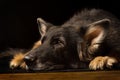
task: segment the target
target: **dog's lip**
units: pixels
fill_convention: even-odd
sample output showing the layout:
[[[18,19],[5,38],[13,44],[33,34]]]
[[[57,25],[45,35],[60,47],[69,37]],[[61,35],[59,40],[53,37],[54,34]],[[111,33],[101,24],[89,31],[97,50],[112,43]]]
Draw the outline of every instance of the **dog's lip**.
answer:
[[[49,67],[43,64],[40,63],[36,65],[26,65],[26,70],[36,70],[34,71],[39,70],[44,70],[48,68],[49,68]]]
[[[26,70],[39,71],[47,71],[54,70],[63,69],[64,67],[64,65],[44,65],[42,66],[26,66]]]
[[[35,71],[40,71],[47,70],[49,68],[47,67],[27,67],[26,70],[28,70],[32,71],[30,70]]]

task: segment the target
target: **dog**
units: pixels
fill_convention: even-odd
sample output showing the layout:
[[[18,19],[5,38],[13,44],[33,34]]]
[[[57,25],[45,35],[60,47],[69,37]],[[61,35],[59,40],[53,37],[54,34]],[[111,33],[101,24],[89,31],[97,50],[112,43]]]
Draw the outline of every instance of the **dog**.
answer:
[[[115,16],[108,12],[100,9],[86,9],[76,14],[62,25],[60,26],[56,26],[43,20],[42,18],[37,18],[38,26],[39,26],[39,30],[41,37],[40,41],[41,43],[40,45],[26,53],[21,59],[23,64],[25,64],[24,67],[25,68],[29,70],[46,70],[65,69],[69,69],[67,68],[74,69],[78,69],[86,66],[90,68],[88,69],[95,70],[104,70],[105,68],[110,69],[112,69],[114,65],[119,63],[120,61],[120,26],[119,28],[120,22]],[[11,63],[13,65],[12,63],[16,57],[15,56]]]

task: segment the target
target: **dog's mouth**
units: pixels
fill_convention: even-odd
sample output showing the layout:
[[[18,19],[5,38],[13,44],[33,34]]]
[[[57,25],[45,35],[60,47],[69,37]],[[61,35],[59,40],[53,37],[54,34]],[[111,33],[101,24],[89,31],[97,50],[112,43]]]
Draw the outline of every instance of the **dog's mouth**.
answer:
[[[43,71],[41,70],[46,71],[53,70],[64,69],[66,67],[64,65],[60,64],[55,64],[51,62],[47,62],[43,63],[39,62],[38,64],[35,60],[34,62],[26,62],[26,70],[31,70],[35,71],[39,70]]]
[[[31,65],[26,65],[26,70],[41,71],[45,71],[56,70],[64,69],[66,67],[63,65],[54,65],[42,64],[40,63],[36,65],[33,65],[29,66]]]

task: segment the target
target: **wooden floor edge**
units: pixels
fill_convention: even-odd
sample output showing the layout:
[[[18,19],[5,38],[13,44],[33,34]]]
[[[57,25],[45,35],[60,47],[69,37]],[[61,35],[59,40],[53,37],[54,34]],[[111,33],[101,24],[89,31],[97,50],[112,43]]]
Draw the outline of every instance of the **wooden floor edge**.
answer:
[[[118,80],[120,80],[120,71],[90,71],[88,72],[56,72],[42,73],[19,73],[5,74],[0,74],[0,80],[29,80],[27,79],[34,80],[115,80],[113,79]]]

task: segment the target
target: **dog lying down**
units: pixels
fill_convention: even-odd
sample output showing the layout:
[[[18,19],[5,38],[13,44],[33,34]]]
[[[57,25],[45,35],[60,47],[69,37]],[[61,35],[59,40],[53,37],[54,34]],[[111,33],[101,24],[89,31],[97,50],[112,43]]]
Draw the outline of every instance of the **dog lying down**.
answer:
[[[39,31],[41,36],[40,41],[37,42],[31,50],[24,54],[21,53],[19,54],[14,55],[14,57],[11,61],[9,66],[13,69],[19,66],[24,69],[29,70],[45,70],[74,69],[78,69],[83,67],[86,65],[91,70],[96,70],[113,69],[114,66],[118,66],[115,64],[119,64],[120,60],[120,22],[115,16],[108,12],[98,9],[86,9],[76,14],[61,26],[56,26],[50,23],[46,22],[42,19],[41,18],[37,18],[38,28],[39,26]]]

